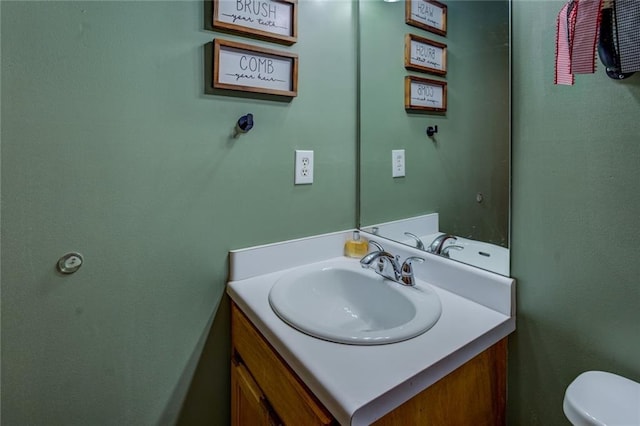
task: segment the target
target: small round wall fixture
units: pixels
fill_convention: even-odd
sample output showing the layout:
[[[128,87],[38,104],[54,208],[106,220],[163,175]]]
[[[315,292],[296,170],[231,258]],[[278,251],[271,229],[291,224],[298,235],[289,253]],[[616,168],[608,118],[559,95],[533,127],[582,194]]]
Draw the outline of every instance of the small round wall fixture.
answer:
[[[83,256],[79,253],[75,252],[71,252],[64,255],[58,260],[57,265],[57,269],[60,273],[65,274],[71,274],[75,272],[82,266],[83,262]]]

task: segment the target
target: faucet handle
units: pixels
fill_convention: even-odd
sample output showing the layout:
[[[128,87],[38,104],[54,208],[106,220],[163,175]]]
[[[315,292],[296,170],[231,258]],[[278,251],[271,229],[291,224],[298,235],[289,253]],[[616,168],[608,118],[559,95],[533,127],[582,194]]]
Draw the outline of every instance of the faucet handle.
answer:
[[[464,250],[464,247],[459,245],[452,244],[442,248],[441,253],[442,256],[445,257],[449,258],[450,256],[449,250],[456,250],[461,251],[459,250]]]
[[[416,248],[420,250],[425,250],[425,248],[424,244],[419,237],[412,233],[408,232],[404,232],[404,236],[405,235],[414,239],[415,239],[416,243]]]
[[[404,285],[412,286],[415,285],[415,280],[412,262],[416,261],[420,263],[424,262],[425,259],[420,257],[415,256],[411,256],[406,259],[402,265],[401,270],[401,280]]]
[[[377,242],[374,240],[368,240],[369,244],[374,246],[377,250],[383,252],[385,251],[382,245]]]
[[[417,261],[418,263],[422,263],[426,260],[424,258],[416,256],[412,256],[405,259],[405,260],[403,264],[403,269],[406,265],[409,268],[411,268],[412,264],[413,261]]]

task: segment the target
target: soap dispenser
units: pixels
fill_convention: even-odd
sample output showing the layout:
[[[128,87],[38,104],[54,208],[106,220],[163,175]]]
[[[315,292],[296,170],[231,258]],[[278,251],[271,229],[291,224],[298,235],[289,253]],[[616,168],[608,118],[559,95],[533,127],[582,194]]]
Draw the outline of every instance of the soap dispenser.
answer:
[[[368,242],[361,238],[359,231],[354,231],[351,239],[349,239],[345,242],[344,251],[345,256],[353,258],[361,258],[368,253]]]

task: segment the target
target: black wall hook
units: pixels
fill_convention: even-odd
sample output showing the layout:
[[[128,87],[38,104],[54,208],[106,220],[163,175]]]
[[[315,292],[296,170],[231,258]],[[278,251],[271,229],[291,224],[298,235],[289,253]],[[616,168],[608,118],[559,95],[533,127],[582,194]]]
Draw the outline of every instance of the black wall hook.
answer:
[[[242,117],[237,121],[234,131],[233,137],[236,138],[241,134],[247,133],[253,127],[254,123],[253,118],[253,114],[250,113]]]
[[[433,137],[438,131],[438,127],[437,125],[435,126],[431,126],[427,127],[426,132],[426,133],[429,137]]]

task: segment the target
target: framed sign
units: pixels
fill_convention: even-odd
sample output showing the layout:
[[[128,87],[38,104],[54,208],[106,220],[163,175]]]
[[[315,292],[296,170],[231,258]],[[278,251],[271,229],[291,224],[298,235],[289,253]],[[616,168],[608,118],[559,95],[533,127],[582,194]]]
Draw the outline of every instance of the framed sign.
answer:
[[[435,0],[406,0],[405,7],[405,22],[410,25],[444,36],[447,31],[447,6]]]
[[[225,40],[214,39],[213,87],[217,89],[224,89],[268,94],[292,97],[297,97],[298,56],[292,53],[277,51]]]
[[[406,34],[405,39],[405,49],[404,56],[405,68],[411,70],[431,73],[439,75],[446,75],[447,69],[447,45],[411,34]]]
[[[290,45],[297,41],[297,0],[213,0],[213,26],[215,30],[220,30],[234,33],[283,44]]]
[[[445,82],[418,77],[412,76],[405,76],[405,91],[404,96],[405,110],[412,111],[445,112],[447,109],[447,83]]]

